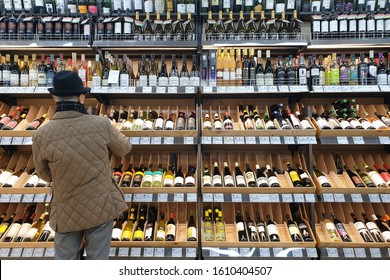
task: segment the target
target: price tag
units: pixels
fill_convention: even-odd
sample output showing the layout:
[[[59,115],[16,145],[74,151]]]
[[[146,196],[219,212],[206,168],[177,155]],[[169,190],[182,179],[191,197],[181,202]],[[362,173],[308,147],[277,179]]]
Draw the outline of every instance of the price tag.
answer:
[[[236,136],[235,138],[234,136],[234,143],[237,144],[245,144],[245,142],[244,137],[240,136]]]
[[[34,197],[34,202],[39,203],[45,202],[45,200],[46,194],[36,194]]]
[[[193,87],[185,87],[185,93],[191,93],[189,94],[194,93],[195,93],[195,87],[191,86]]]
[[[216,137],[214,136],[212,140],[213,144],[223,144],[223,138],[221,137]]]
[[[166,87],[157,87],[156,89],[156,93],[166,93]]]
[[[136,202],[152,202],[153,200],[153,194],[134,194],[134,198],[133,201]]]
[[[240,254],[241,256],[245,257],[249,257],[251,256],[251,252],[250,248],[239,248]]]
[[[33,257],[39,258],[44,256],[44,249],[46,248],[34,248],[33,255]]]
[[[110,247],[109,256],[111,257],[115,257],[116,255],[116,247]]]
[[[134,145],[136,145],[140,144],[140,137],[130,137],[130,143]]]
[[[10,202],[11,198],[11,194],[2,194],[0,198],[0,202],[2,203],[6,203]]]
[[[260,195],[261,194],[249,194],[249,198],[250,202],[261,202],[261,198],[262,199]]]
[[[344,256],[346,258],[355,258],[355,254],[353,248],[343,248]]]
[[[364,258],[368,257],[366,255],[365,249],[363,248],[354,248],[356,257],[359,258]]]
[[[369,86],[365,86],[363,89],[363,91],[372,92],[377,92],[379,91],[379,87],[376,85],[371,85]]]
[[[187,202],[196,202],[197,200],[197,194],[195,193],[188,193],[187,196]]]
[[[337,140],[338,144],[349,144],[348,139],[347,137],[339,136],[338,135]]]
[[[303,258],[303,252],[301,248],[295,248],[297,249],[293,249],[292,252],[292,256],[296,258]]]
[[[131,247],[130,256],[133,257],[140,257],[141,255],[141,248],[137,247],[133,247],[132,249]]]
[[[24,194],[22,200],[22,202],[27,202],[25,203],[33,202],[34,200],[34,194]]]
[[[333,258],[338,258],[339,256],[337,248],[326,248],[327,253],[328,257]]]
[[[129,255],[130,248],[126,247],[119,247],[118,256],[119,257],[128,257]]]
[[[8,88],[6,87],[0,87],[0,93],[6,93]]]
[[[32,137],[24,137],[23,140],[23,145],[32,145]]]
[[[351,194],[352,201],[355,202],[363,202],[363,199],[361,194]]]
[[[289,92],[289,87],[284,85],[280,85],[279,88],[279,92]]]
[[[146,257],[153,257],[154,255],[154,248],[144,248],[144,252],[143,256]]]
[[[142,87],[142,93],[152,93],[152,87]]]
[[[202,144],[212,144],[212,138],[207,136],[202,136]]]
[[[244,88],[244,92],[251,93],[252,93],[256,90],[254,90],[254,86],[245,86]]]
[[[53,248],[46,248],[45,253],[45,257],[54,257],[55,255],[55,249]]]
[[[225,136],[224,139],[224,144],[234,144],[234,137],[229,136]]]
[[[154,256],[157,257],[164,257],[165,255],[165,248],[155,248],[154,251]]]
[[[305,199],[303,194],[294,194],[294,201],[297,202],[305,202]]]
[[[172,248],[172,257],[177,258],[181,258],[182,256],[182,248]]]
[[[354,144],[365,144],[363,137],[360,137],[354,136],[353,139]]]
[[[48,194],[47,193],[45,202],[50,203],[52,198],[52,194]]]
[[[187,145],[193,145],[194,143],[194,137],[184,137],[184,144]]]
[[[379,136],[379,140],[381,144],[385,145],[390,144],[390,137],[383,136]]]
[[[204,193],[203,196],[203,202],[213,202],[213,194],[209,193]]]
[[[12,248],[12,250],[10,256],[10,257],[15,258],[20,258],[22,254],[23,249],[21,248]]]
[[[333,194],[323,194],[324,203],[325,202],[333,202],[335,201],[334,198]]]
[[[10,145],[12,141],[12,137],[2,137],[1,140],[0,144],[3,145]]]
[[[232,257],[236,256],[240,256],[238,252],[238,248],[228,248],[229,254],[229,256],[234,256]],[[232,253],[233,252],[235,253]]]
[[[277,86],[267,86],[267,91],[270,92],[278,92],[278,90]]]
[[[209,251],[210,257],[219,257],[220,256],[219,252],[212,250]]]
[[[337,202],[346,202],[344,194],[334,194],[334,201]]]
[[[271,139],[270,140],[271,144],[281,144],[281,138],[277,136],[273,136],[269,138]]]
[[[235,193],[231,194],[232,202],[242,202],[242,194],[233,194]]]
[[[286,144],[290,144],[294,145],[295,143],[294,137],[284,137],[284,143]]]
[[[118,84],[119,80],[119,76],[120,72],[119,70],[110,70],[109,72],[108,83],[111,84]]]
[[[186,257],[189,258],[195,258],[196,256],[196,248],[186,248]]]
[[[285,202],[293,202],[293,198],[292,194],[282,194],[282,201]]]
[[[248,144],[256,144],[256,138],[254,137],[245,137],[245,143]]]
[[[9,255],[11,248],[0,248],[0,258],[7,258]]]
[[[22,145],[23,143],[23,137],[13,137],[12,141],[12,145]]]
[[[316,248],[306,248],[306,252],[308,257],[311,258],[317,258],[318,256]]]
[[[20,202],[22,198],[22,194],[12,194],[10,200],[11,203],[16,203]]]
[[[368,195],[369,197],[370,202],[375,203],[380,203],[381,201],[379,194],[370,194]]]
[[[259,137],[259,143],[262,144],[270,144],[270,138],[268,137]]]
[[[306,203],[307,202],[316,202],[316,196],[313,194],[305,194]]]
[[[156,145],[160,145],[162,140],[162,138],[160,137],[152,137],[151,140],[151,144]]]
[[[280,199],[278,194],[272,194],[268,195],[270,196],[270,202],[277,203],[275,202],[280,202]]]
[[[168,93],[171,93],[175,94],[179,91],[177,91],[177,87],[168,87]]]
[[[221,86],[217,87],[217,93],[226,93],[227,92],[227,88],[225,87],[219,87]]]
[[[124,194],[124,198],[126,202],[131,202],[132,200],[132,194],[126,194],[128,193]]]
[[[379,248],[369,248],[371,257],[374,258],[382,258],[382,256],[381,252]]]
[[[313,136],[308,136],[304,137],[302,136],[298,136],[297,138],[296,136],[297,144],[317,144],[317,141],[315,137]]]
[[[203,89],[203,93],[212,93],[213,91],[213,87],[211,86],[204,86]]]
[[[128,89],[128,93],[133,93],[134,94],[136,90],[136,88],[134,87],[129,87]]]
[[[168,194],[165,194],[159,193],[157,197],[157,201],[160,202],[167,202],[168,200]]]
[[[174,202],[184,202],[184,193],[175,193],[174,196]]]
[[[381,194],[380,197],[381,195],[381,199],[383,203],[390,203],[390,194]]]
[[[260,248],[260,257],[271,257],[270,248]]]
[[[279,247],[277,248],[273,248],[273,251],[274,257],[283,257],[282,251],[283,253],[283,248],[279,248]]]
[[[168,145],[166,144],[170,145],[174,144],[174,137],[164,137],[164,144],[165,144]]]
[[[34,248],[24,248],[22,253],[22,257],[29,258],[31,258],[33,255]]]
[[[143,145],[149,145],[151,142],[151,137],[141,137],[140,140],[140,144]]]
[[[343,92],[347,92],[348,93],[352,91],[352,88],[349,86],[343,86],[341,87]]]
[[[259,194],[260,198],[260,202],[262,202],[266,203],[271,202],[271,198],[269,194]]]
[[[316,92],[323,92],[324,91],[322,86],[313,86],[313,91]]]
[[[381,85],[380,88],[382,92],[390,92],[390,86],[388,85]]]
[[[224,194],[220,193],[215,193],[214,196],[214,202],[224,202]]]

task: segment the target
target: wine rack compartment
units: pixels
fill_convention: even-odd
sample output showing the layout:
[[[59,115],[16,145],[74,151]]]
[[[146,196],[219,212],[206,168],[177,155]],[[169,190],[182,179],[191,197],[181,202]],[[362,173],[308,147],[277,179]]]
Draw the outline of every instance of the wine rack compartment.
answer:
[[[298,174],[297,166],[302,167],[303,163],[301,157],[297,152],[293,157],[289,151],[282,153],[271,153],[267,151],[255,151],[251,153],[235,152],[204,153],[202,162],[203,164],[202,169],[203,173],[202,186],[203,193],[232,193],[259,194],[263,193],[267,194],[288,193],[315,193],[316,189],[312,179],[309,173],[301,168],[299,169],[306,174]],[[293,177],[290,176],[287,167],[289,163],[295,171]],[[293,183],[292,178],[298,182],[303,180],[303,178],[307,178],[308,184],[302,183]]]
[[[204,203],[203,207],[202,224],[202,243],[204,247],[288,247],[315,247],[316,244],[314,236],[304,212],[298,206],[298,211],[291,212],[289,204],[255,203],[218,203],[210,204]],[[292,229],[292,225],[288,225],[286,218],[287,214],[297,228]],[[301,229],[305,228],[305,237],[303,237],[295,220],[299,221]],[[299,241],[293,241],[293,235],[297,233]],[[223,218],[218,218],[218,212],[222,212]],[[204,217],[208,211],[210,220]],[[268,214],[270,219],[267,218]]]
[[[381,232],[381,229],[375,230],[379,227],[372,215],[376,215],[377,218],[383,217],[387,213],[389,213],[390,209],[387,204],[353,203],[328,203],[324,202],[315,204],[315,225],[318,247],[353,248],[365,248],[370,247],[381,248],[385,248],[389,247],[390,238],[386,241],[390,233],[388,222],[383,222],[383,227],[388,233]],[[356,222],[352,217],[352,213],[356,216]],[[363,212],[366,216],[367,220],[363,217]],[[336,219],[332,218],[332,212],[333,214]],[[377,222],[382,224],[382,221]]]

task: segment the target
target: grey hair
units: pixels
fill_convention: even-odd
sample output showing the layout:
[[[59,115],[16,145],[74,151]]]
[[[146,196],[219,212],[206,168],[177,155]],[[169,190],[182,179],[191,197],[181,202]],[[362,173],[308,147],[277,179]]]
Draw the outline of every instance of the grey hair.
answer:
[[[79,100],[77,96],[54,96],[55,98],[55,102],[64,102],[68,101],[73,102],[78,102]]]

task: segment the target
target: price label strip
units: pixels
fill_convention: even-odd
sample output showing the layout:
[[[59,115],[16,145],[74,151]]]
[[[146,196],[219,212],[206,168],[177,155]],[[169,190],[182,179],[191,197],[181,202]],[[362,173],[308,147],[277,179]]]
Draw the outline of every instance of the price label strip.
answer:
[[[131,247],[130,256],[133,257],[140,257],[141,255],[141,248],[137,247],[133,247],[132,249]]]
[[[182,248],[172,248],[172,257],[175,258],[182,258]]]
[[[334,198],[333,194],[323,194],[323,198],[324,202],[333,202],[335,201]]]
[[[196,202],[197,200],[197,194],[195,193],[187,193],[187,202]]]
[[[382,258],[382,256],[381,252],[379,248],[369,248],[371,257],[374,258]]]
[[[153,257],[154,255],[154,248],[144,248],[143,256],[146,257]]]
[[[242,194],[232,194],[231,197],[232,198],[232,202],[240,202],[244,201],[242,199]]]
[[[344,256],[346,258],[355,258],[355,254],[353,248],[343,248]]]
[[[165,248],[155,248],[154,251],[154,256],[156,257],[160,257],[160,258],[165,256]]]

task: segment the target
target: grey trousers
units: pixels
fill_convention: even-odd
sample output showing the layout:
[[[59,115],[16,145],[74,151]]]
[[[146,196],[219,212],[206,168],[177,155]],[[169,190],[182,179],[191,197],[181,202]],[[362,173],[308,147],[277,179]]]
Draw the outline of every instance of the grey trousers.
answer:
[[[76,231],[77,232],[61,233],[55,232],[54,242],[55,252],[55,259],[60,260],[76,260],[80,259],[80,252],[79,250],[84,237],[85,240],[86,259],[91,260],[107,260],[109,256],[113,226],[113,222],[111,221],[106,223],[86,230]]]

